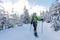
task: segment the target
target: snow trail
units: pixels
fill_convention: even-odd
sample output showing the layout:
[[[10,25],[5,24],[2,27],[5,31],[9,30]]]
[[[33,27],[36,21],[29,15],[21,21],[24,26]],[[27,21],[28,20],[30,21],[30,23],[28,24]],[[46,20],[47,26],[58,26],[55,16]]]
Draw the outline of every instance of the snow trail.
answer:
[[[0,40],[60,40],[59,36],[60,38],[60,32],[59,31],[57,32],[53,31],[51,27],[50,29],[51,25],[52,24],[44,22],[43,25],[43,33],[41,33],[42,28],[42,24],[41,23],[43,22],[39,21],[38,20],[37,32],[39,37],[37,39],[34,35],[33,28],[34,27],[29,24],[24,24],[23,26],[12,28],[4,30],[1,30],[0,33]]]

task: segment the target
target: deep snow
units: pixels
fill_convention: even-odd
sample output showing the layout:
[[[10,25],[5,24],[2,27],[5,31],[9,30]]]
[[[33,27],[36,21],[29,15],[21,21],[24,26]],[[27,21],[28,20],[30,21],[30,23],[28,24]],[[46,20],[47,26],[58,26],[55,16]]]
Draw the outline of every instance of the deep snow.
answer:
[[[44,22],[43,25],[43,33],[42,30],[42,22],[40,21],[38,21],[37,32],[39,37],[37,38],[35,37],[33,33],[34,33],[33,30],[33,26],[30,24],[25,24],[22,26],[17,27],[4,30],[1,30],[0,33],[0,40],[60,40],[60,31],[57,32],[53,31],[52,27],[51,29],[51,23],[48,23]]]

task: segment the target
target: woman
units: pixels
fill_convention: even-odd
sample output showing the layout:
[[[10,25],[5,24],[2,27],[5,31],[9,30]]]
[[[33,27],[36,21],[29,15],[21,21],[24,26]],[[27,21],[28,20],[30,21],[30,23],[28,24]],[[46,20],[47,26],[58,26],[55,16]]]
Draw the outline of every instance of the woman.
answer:
[[[38,16],[37,18],[36,13],[33,13],[32,20],[31,19],[31,24],[33,24],[34,30],[34,35],[37,36],[37,24]]]

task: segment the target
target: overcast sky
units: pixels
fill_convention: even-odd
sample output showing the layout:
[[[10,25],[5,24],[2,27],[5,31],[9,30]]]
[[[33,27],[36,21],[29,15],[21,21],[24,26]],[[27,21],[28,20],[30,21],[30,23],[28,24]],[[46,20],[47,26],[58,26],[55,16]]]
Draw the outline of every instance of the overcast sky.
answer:
[[[38,16],[39,14],[40,16],[40,11],[44,11],[49,10],[47,9],[51,6],[51,2],[52,3],[56,0],[0,0],[0,1],[4,1],[2,2],[6,4],[3,6],[7,6],[4,8],[8,8],[6,9],[11,10],[12,6],[13,7],[15,11],[19,11],[19,13],[23,13],[23,9],[25,5],[29,11],[30,15],[31,14],[34,12],[36,12]]]
[[[56,0],[26,0],[29,2],[31,6],[32,4],[36,5],[40,5],[44,6],[49,7],[51,3],[55,1]],[[12,2],[13,4],[19,1],[22,1],[20,0],[2,0],[0,1],[7,2]],[[23,0],[23,1],[27,1],[25,0]]]

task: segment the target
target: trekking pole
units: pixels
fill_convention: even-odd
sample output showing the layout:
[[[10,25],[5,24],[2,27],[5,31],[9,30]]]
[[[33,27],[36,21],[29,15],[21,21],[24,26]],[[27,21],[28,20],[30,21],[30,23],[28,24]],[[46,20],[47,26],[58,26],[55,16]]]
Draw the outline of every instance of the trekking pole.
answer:
[[[42,28],[41,32],[43,33],[43,19],[41,19],[42,21]]]
[[[30,24],[30,32],[31,30],[32,24]]]

